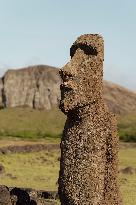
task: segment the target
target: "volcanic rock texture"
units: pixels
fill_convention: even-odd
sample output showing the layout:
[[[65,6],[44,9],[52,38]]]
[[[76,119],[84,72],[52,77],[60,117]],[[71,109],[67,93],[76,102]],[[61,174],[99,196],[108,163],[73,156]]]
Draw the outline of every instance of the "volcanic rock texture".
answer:
[[[60,162],[59,185],[59,189],[58,189],[61,202],[61,205],[120,205],[122,204],[120,196],[118,181],[118,137],[116,129],[116,121],[115,117],[108,109],[103,100],[103,88],[102,84],[103,72],[103,58],[104,53],[103,48],[103,40],[101,36],[97,35],[87,34],[78,38],[71,48],[71,60],[59,71],[63,81],[61,85],[61,95],[60,108],[67,116],[67,120],[65,125],[61,142],[61,157]]]

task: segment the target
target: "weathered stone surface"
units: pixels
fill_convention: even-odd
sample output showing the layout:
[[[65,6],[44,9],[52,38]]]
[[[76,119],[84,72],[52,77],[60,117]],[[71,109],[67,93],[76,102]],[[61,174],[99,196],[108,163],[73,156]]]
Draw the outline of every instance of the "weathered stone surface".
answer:
[[[111,113],[109,111],[103,100],[103,87],[102,83],[103,73],[104,46],[102,37],[98,35],[88,34],[78,38],[71,48],[71,60],[59,71],[63,81],[61,85],[61,95],[60,108],[67,116],[67,120],[65,125],[61,142],[61,157],[60,162],[59,185],[59,194],[62,205],[121,205],[121,203],[118,181],[118,139],[115,116]]]
[[[5,75],[4,78],[4,86],[3,84],[5,99],[3,99],[3,104],[7,107],[12,107],[25,106],[32,107],[38,109],[51,109],[52,106],[56,105],[59,97],[59,89],[60,79],[58,75],[58,70],[48,66],[33,66],[35,67],[30,67],[25,69],[15,70],[8,70]]]
[[[0,108],[5,107],[14,107],[19,106],[17,107],[26,106],[31,107],[37,109],[46,109],[46,110],[50,109],[58,104],[58,99],[60,99],[60,89],[59,89],[61,81],[57,68],[44,65],[39,65],[37,66],[32,66],[27,68],[16,70],[10,70],[6,72],[4,76],[0,80]],[[125,114],[135,112],[136,108],[136,93],[130,91],[120,86],[110,82],[104,81],[104,98],[111,111],[115,113],[121,114]]]
[[[0,205],[11,205],[10,194],[9,190],[6,186],[2,185],[0,185]]]

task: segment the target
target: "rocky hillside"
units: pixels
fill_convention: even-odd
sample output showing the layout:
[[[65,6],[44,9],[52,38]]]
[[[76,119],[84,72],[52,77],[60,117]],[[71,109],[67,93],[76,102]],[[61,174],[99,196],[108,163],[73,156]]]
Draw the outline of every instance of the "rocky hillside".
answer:
[[[111,110],[115,113],[122,114],[136,113],[136,93],[129,90],[119,85],[106,81],[104,81],[104,97],[106,102],[110,109]]]
[[[3,107],[32,107],[38,109],[46,109],[48,110],[52,108],[52,106],[56,105],[58,101],[59,96],[59,92],[60,78],[58,73],[58,69],[48,66],[38,65],[40,66],[34,66],[17,70],[8,70],[3,77],[0,82],[0,106]]]
[[[17,70],[8,70],[5,74],[0,80],[0,107],[31,107],[37,109],[44,109],[48,110],[57,105],[60,98],[60,93],[59,86],[61,81],[59,76],[58,69],[50,66],[42,65],[33,66]],[[105,81],[104,84],[104,97],[108,105],[113,112],[120,114],[135,112],[136,110],[136,94],[118,85]]]

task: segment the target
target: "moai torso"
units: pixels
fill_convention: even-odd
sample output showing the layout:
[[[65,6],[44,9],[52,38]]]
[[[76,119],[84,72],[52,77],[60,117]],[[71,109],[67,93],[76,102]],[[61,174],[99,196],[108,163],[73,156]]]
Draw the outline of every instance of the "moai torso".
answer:
[[[118,136],[116,130],[116,121],[114,115],[109,112],[103,100],[102,88],[104,49],[102,37],[98,35],[86,34],[88,35],[83,35],[78,38],[71,48],[70,52],[71,56],[71,61],[60,70],[60,74],[62,78],[60,108],[67,116],[66,124],[65,125],[61,142],[61,154],[59,180],[59,194],[61,202],[61,205],[121,205],[118,183],[118,168],[117,170],[118,161],[117,157],[118,151]]]

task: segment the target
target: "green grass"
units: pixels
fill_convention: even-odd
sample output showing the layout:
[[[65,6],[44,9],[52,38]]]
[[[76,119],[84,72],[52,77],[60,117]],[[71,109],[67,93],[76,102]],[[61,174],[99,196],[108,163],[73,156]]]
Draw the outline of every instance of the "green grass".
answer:
[[[58,108],[53,108],[52,110],[48,111],[40,110],[36,110],[29,108],[7,108],[9,109],[4,109],[0,110],[0,138],[10,137],[26,139],[32,139],[43,138],[47,139],[56,138],[60,138],[64,125],[65,121],[65,117],[62,112],[59,111]]]
[[[54,108],[50,111],[36,110],[29,108],[16,108],[8,109],[10,108],[0,110],[0,146],[17,144],[15,145],[23,145],[27,143],[59,143],[62,132],[66,118],[62,112],[60,112],[58,108]],[[59,170],[59,163],[58,158],[60,153],[59,149],[54,151],[48,152],[45,151],[33,153],[24,153],[0,155],[0,162],[4,165],[5,169],[5,173],[0,176],[1,184],[4,184],[8,186],[27,187],[38,189],[51,190],[57,190],[57,182]],[[120,116],[118,119],[118,127],[120,139],[123,141],[127,141],[136,142],[136,117],[135,113],[130,115]],[[124,205],[132,205],[136,204],[136,198],[135,194],[136,186],[136,174],[130,175],[120,174],[122,196],[123,194]],[[136,167],[136,148],[128,148],[126,149],[121,149],[119,157],[120,157],[120,168],[124,168],[128,166]]]
[[[58,158],[60,155],[60,150],[56,150],[48,152],[44,151],[32,153],[26,153],[20,154],[22,153],[11,154],[11,153],[4,155],[0,155],[0,162],[4,165],[5,169],[5,173],[0,176],[1,185],[2,184],[9,186],[25,187],[46,190],[57,190],[57,182],[59,171],[59,163]],[[124,205],[132,205],[136,204],[136,197],[135,193],[136,187],[136,174],[130,175],[124,174],[120,174],[121,188],[122,195],[123,197]],[[136,149],[134,148],[124,148],[126,149],[121,149],[119,154],[120,164],[120,169],[130,166],[134,168],[136,168]]]
[[[0,155],[0,162],[4,165],[5,169],[5,173],[1,175],[0,176],[0,183],[9,186],[13,186],[30,188],[46,190],[52,191],[53,190],[57,190],[57,183],[59,168],[59,163],[58,158],[59,154],[59,150],[55,150],[48,152],[44,151],[35,153],[24,153]]]
[[[29,108],[12,108],[4,109],[0,110],[0,138],[15,138],[30,139],[34,140],[43,138],[44,139],[60,139],[63,129],[65,123],[66,117],[58,108],[54,107],[52,110],[48,111],[40,110],[36,110]],[[136,142],[136,114],[128,114],[130,115],[126,115],[118,117],[118,128],[120,139],[121,141],[130,142]]]
[[[124,205],[132,205],[136,204],[136,174],[131,175],[125,174],[120,174],[121,182],[121,189],[123,197]],[[131,167],[136,168],[136,149],[134,148],[129,148],[127,149],[121,149],[120,152],[119,156],[120,160],[120,169],[130,166]]]
[[[136,114],[130,114],[128,115],[120,116],[118,119],[118,127],[120,139],[121,141],[130,142],[136,142]]]

